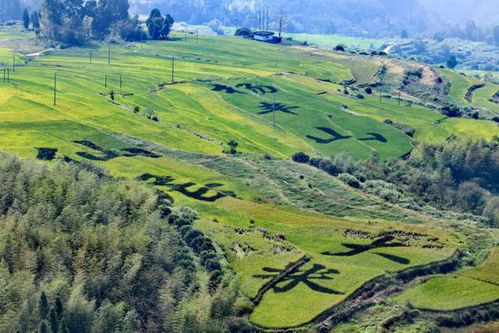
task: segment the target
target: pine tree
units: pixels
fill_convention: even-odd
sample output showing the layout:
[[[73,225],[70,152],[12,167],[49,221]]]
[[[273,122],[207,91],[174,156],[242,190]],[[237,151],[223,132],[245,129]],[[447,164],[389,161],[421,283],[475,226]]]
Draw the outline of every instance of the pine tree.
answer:
[[[57,317],[57,313],[55,309],[53,308],[51,308],[49,312],[49,319],[50,327],[53,333],[58,333],[59,323],[59,321]]]
[[[40,323],[38,331],[40,333],[48,333],[50,332],[47,324],[45,320],[44,320]]]
[[[64,310],[62,301],[59,295],[57,295],[55,301],[55,310],[57,317],[58,320],[61,320],[63,313]]]
[[[49,312],[49,304],[48,299],[44,291],[41,292],[39,303],[39,311],[41,319],[46,319]]]
[[[30,16],[28,11],[25,7],[23,14],[23,25],[25,29],[29,29],[30,23]]]

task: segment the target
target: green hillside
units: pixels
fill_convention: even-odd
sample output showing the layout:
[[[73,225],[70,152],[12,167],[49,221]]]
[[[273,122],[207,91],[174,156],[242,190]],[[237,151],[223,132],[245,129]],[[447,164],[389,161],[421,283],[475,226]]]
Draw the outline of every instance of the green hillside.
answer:
[[[171,195],[177,206],[187,205],[201,215],[195,226],[214,239],[234,270],[242,290],[255,306],[248,318],[259,327],[280,328],[301,326],[311,322],[331,308],[340,304],[371,280],[448,259],[468,243],[466,237],[456,232],[452,221],[400,207],[351,187],[315,168],[290,162],[289,158],[297,151],[327,157],[345,152],[356,161],[368,160],[373,154],[383,161],[406,156],[420,143],[443,143],[452,135],[458,139],[491,140],[499,134],[497,124],[491,121],[445,117],[436,110],[425,107],[423,102],[411,104],[365,92],[364,88],[344,83],[360,75],[358,64],[370,69],[374,67],[372,58],[329,53],[305,48],[270,45],[233,37],[188,36],[187,41],[177,35],[171,41],[111,45],[99,44],[88,47],[53,50],[31,59],[6,49],[0,50],[0,62],[7,63],[14,55],[19,63],[7,82],[0,79],[0,150],[53,164],[59,161],[92,163],[101,167],[114,176],[137,179]],[[415,129],[413,138],[388,123],[386,118]],[[227,155],[229,139],[237,141],[239,154]],[[466,90],[456,85],[449,96],[456,98]],[[297,264],[295,271],[285,272],[293,263]],[[282,273],[287,273],[283,278],[269,285]],[[360,81],[370,81],[371,71]]]

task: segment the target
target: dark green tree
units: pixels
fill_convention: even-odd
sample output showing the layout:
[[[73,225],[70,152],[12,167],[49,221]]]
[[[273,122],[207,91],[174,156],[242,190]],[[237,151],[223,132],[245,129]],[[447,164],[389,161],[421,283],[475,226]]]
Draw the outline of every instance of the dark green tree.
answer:
[[[162,37],[161,36],[164,25],[164,20],[159,9],[153,9],[151,12],[149,17],[146,22],[146,26],[147,26],[150,38],[154,40],[158,40]]]
[[[146,22],[146,25],[148,29],[149,35],[151,39],[156,40],[167,39],[173,25],[174,19],[168,14],[163,18],[159,9],[153,9],[151,12],[149,17]]]
[[[42,319],[46,319],[49,312],[49,308],[50,308],[49,304],[48,299],[44,291],[42,291],[40,296],[39,303],[39,310],[40,316]]]
[[[30,23],[30,16],[28,10],[25,8],[23,12],[23,25],[25,29],[29,29]]]
[[[173,18],[170,14],[166,14],[165,19],[164,17],[164,22],[161,36],[163,39],[167,39],[171,31],[171,29],[174,23],[174,19]]]
[[[64,309],[62,300],[60,296],[58,295],[57,294],[55,301],[55,309],[56,315],[58,320],[61,320],[63,313]]]
[[[61,0],[42,0],[40,7],[41,25],[41,34],[47,38],[50,39],[70,44],[77,45],[84,43],[85,39],[85,35],[83,30],[84,4],[83,0],[73,0],[69,1]]]
[[[229,153],[232,154],[236,154],[237,152],[238,142],[233,139],[232,139],[228,142],[228,146],[230,147]]]
[[[446,64],[448,68],[454,69],[457,65],[458,63],[455,55],[451,55],[447,61]]]
[[[52,307],[49,312],[49,318],[50,327],[53,333],[58,333],[59,325],[59,321],[57,317],[57,313],[55,309]]]
[[[31,14],[30,18],[32,26],[38,38],[40,34],[40,17],[38,11],[33,11]]]
[[[88,14],[94,18],[92,22],[92,32],[95,37],[103,38],[108,35],[113,27],[119,22],[128,20],[129,16],[128,12],[129,6],[128,0],[100,0],[97,4],[90,2],[87,4]]]
[[[41,321],[41,322],[39,326],[38,332],[41,333],[50,333],[50,331],[46,321],[45,320]]]

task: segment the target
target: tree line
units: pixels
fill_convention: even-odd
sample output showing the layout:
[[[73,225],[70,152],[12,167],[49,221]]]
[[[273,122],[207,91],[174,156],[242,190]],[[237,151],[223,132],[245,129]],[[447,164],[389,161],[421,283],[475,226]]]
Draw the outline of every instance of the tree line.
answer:
[[[451,140],[444,144],[422,144],[408,158],[385,161],[379,160],[375,152],[369,160],[356,163],[346,154],[339,154],[330,158],[315,158],[301,152],[293,155],[293,161],[301,163],[307,163],[335,176],[349,185],[375,195],[400,206],[418,211],[434,212],[428,206],[436,208],[481,216],[486,224],[495,227],[499,226],[499,139],[493,142],[479,141],[463,142],[459,140]]]
[[[44,333],[89,332],[197,332],[207,330],[214,332],[243,332],[251,330],[249,324],[240,317],[251,309],[248,301],[240,295],[236,284],[220,263],[220,257],[209,238],[192,226],[198,215],[187,207],[174,207],[169,196],[150,187],[130,180],[114,179],[104,171],[90,165],[59,162],[50,168],[37,162],[21,160],[0,152],[0,282],[0,332],[40,332]]]
[[[93,0],[88,1],[80,0],[67,1],[63,0],[42,0],[40,7],[40,35],[45,38],[73,45],[80,45],[91,39],[120,39],[126,41],[138,41],[150,39],[167,39],[175,20],[170,15],[162,16],[159,10],[154,9],[146,23],[145,30],[138,16],[130,17],[128,0],[103,0],[99,1]],[[24,18],[24,25],[29,27],[29,15],[25,13]]]

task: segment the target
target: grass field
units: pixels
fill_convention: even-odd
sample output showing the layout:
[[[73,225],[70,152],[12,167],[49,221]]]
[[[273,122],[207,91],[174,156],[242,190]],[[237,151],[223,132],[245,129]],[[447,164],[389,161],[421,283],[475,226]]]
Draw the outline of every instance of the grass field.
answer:
[[[385,40],[377,39],[355,37],[351,37],[333,34],[318,34],[296,33],[286,33],[284,37],[291,37],[295,40],[303,42],[307,42],[310,44],[315,44],[321,47],[328,48],[334,48],[335,46],[340,44],[345,45],[349,48],[366,50],[375,49],[380,47],[387,42],[383,41]]]
[[[479,266],[459,271],[455,274],[434,277],[416,288],[408,290],[401,295],[395,298],[399,302],[403,303],[407,302],[417,308],[446,311],[459,309],[499,300],[499,248],[493,248],[489,257],[486,262]]]
[[[460,73],[450,70],[446,70],[440,69],[439,72],[449,81],[451,85],[449,93],[449,97],[456,102],[463,104],[467,104],[469,103],[465,98],[468,88],[473,85],[479,83],[479,81],[473,78],[459,74]]]
[[[0,30],[0,41],[2,40],[17,39],[25,39],[32,38],[36,37],[34,32],[26,32],[26,31],[7,29],[9,30]]]
[[[398,301],[402,302],[406,301],[416,308],[443,311],[454,310],[499,300],[499,286],[456,275],[450,276],[440,276],[432,278],[430,280],[419,287],[408,291],[399,297]]]
[[[491,138],[497,129],[495,123],[458,119],[441,121],[440,113],[421,107],[400,105],[395,101],[365,95],[363,99],[342,92],[340,82],[355,77],[368,82],[375,68],[372,64],[362,64],[367,71],[363,79],[357,66],[362,60],[308,49],[262,44],[238,38],[200,36],[198,43],[194,38],[141,44],[112,45],[109,65],[106,45],[52,51],[17,68],[7,83],[0,79],[0,149],[25,157],[56,163],[58,158],[95,163],[116,176],[140,179],[170,194],[178,205],[187,205],[197,210],[202,218],[195,225],[214,239],[224,250],[240,281],[242,290],[250,297],[255,297],[261,287],[291,263],[307,254],[311,260],[266,293],[249,318],[255,323],[267,327],[288,327],[303,324],[341,301],[373,277],[447,258],[455,251],[459,237],[435,226],[437,221],[386,203],[357,191],[315,169],[283,160],[300,150],[313,154],[327,156],[346,151],[358,160],[368,158],[375,150],[383,160],[398,157],[411,152],[415,141],[382,121],[387,118],[416,128],[416,140],[422,142],[442,142],[452,134],[465,138]],[[228,156],[222,153],[230,139],[237,140],[242,155]],[[0,62],[13,58],[9,50],[0,49]],[[54,106],[53,88],[57,73],[57,102]],[[175,55],[175,75],[173,79],[171,55]],[[261,159],[262,154],[271,154],[275,159]]]
[[[449,81],[451,85],[449,93],[449,97],[454,101],[462,104],[485,108],[499,113],[499,104],[491,102],[490,100],[499,90],[499,86],[492,83],[486,83],[483,87],[476,89],[473,93],[471,102],[466,99],[466,94],[468,90],[472,85],[476,85],[481,83],[481,81],[472,77],[462,75],[454,71],[448,70],[439,70],[442,75]]]

